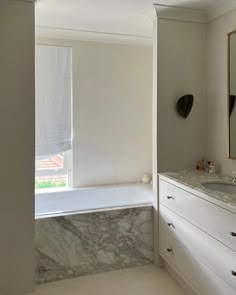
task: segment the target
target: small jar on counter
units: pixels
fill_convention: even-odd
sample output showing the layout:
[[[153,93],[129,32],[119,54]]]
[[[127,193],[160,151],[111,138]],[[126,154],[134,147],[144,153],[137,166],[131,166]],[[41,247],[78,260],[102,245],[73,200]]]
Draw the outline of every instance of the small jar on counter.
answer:
[[[208,167],[208,171],[211,175],[212,174],[216,173],[216,168],[213,162],[210,162],[209,166]]]

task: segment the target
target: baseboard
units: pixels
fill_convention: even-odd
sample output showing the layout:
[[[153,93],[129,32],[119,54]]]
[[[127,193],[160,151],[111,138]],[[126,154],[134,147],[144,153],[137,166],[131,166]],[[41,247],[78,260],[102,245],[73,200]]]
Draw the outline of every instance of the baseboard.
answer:
[[[179,275],[175,269],[165,261],[164,263],[164,267],[174,280],[180,285],[187,295],[202,295],[195,289],[191,286],[190,285],[183,277]]]

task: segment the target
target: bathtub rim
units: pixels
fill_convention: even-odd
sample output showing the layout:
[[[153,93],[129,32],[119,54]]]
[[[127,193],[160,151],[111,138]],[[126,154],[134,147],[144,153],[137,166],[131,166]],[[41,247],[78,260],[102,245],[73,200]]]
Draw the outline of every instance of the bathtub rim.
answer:
[[[137,187],[144,188],[148,193],[152,194],[152,200],[141,200],[136,202],[118,205],[106,205],[96,208],[91,208],[73,210],[63,211],[62,210],[58,211],[42,213],[35,213],[35,220],[50,218],[61,217],[65,216],[92,213],[110,211],[126,209],[134,208],[147,207],[153,207],[154,201],[153,188],[152,184],[145,184],[138,182],[140,183],[130,183],[122,184],[106,185],[96,186],[84,187],[74,188],[46,189],[41,192],[35,192],[35,199],[38,195],[42,198],[46,197],[46,195],[61,194],[69,192],[83,191],[90,190],[90,191],[97,190],[108,189],[117,188],[115,189],[124,188],[128,188],[132,187],[137,188]]]
[[[120,206],[108,207],[92,209],[70,211],[64,212],[57,212],[45,214],[41,214],[35,215],[35,220],[45,219],[50,218],[62,217],[67,216],[78,215],[90,213],[94,213],[110,211],[121,210],[136,208],[142,208],[149,207],[153,207],[153,202],[147,202],[143,203],[130,205]]]
[[[135,186],[139,185],[145,187],[150,188],[152,187],[152,183],[147,184],[140,182],[130,182],[132,183],[127,183],[111,184],[97,185],[91,186],[73,187],[61,187],[51,188],[35,189],[35,197],[38,195],[49,194],[60,193],[84,190],[89,190],[106,189],[111,188],[126,187]]]

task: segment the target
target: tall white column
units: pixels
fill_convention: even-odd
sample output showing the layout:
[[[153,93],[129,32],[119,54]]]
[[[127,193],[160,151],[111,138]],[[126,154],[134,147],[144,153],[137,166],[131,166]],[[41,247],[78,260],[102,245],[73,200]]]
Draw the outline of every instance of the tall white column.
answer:
[[[205,63],[206,15],[202,11],[161,5],[155,5],[157,18],[154,22],[153,39],[153,179],[154,201],[154,258],[155,264],[160,264],[161,260],[159,256],[158,241],[158,234],[159,230],[158,221],[158,172],[182,170],[193,168],[195,162],[203,157],[205,152],[204,145],[206,138],[205,128],[207,120],[205,109]],[[176,103],[179,98],[188,93],[193,94],[195,98],[193,109],[189,116],[186,120],[180,117],[176,111]]]

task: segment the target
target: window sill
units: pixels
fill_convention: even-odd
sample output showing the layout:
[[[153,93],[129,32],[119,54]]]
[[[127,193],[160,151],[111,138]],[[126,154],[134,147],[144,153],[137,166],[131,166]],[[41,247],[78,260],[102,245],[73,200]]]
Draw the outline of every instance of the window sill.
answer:
[[[61,192],[73,191],[75,189],[71,187],[56,187],[54,188],[47,188],[35,189],[35,195],[42,194],[54,193]]]

